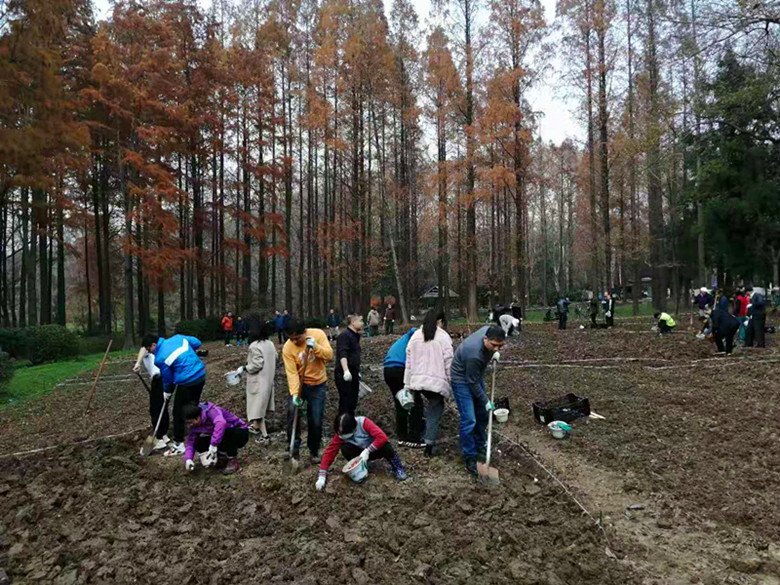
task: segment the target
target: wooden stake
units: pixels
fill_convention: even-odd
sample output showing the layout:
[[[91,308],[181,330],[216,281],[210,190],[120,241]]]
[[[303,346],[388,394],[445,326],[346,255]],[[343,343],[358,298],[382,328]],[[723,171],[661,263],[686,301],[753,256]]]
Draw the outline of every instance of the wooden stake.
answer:
[[[90,408],[91,402],[95,393],[96,387],[101,375],[113,341],[113,339],[110,339],[106,350],[103,358],[100,365],[91,389],[85,411],[85,414],[87,414]]]

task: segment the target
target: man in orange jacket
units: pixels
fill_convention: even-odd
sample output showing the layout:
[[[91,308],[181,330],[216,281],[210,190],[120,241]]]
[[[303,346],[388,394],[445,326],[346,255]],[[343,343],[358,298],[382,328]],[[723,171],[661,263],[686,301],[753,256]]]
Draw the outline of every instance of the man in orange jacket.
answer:
[[[228,311],[223,317],[221,323],[222,328],[225,336],[225,345],[230,347],[231,343],[233,324],[233,313]]]

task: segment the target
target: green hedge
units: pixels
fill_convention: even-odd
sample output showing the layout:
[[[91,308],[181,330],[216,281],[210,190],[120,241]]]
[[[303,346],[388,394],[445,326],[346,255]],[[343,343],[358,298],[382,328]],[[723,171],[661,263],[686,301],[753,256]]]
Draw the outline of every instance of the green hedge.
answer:
[[[30,327],[19,329],[10,329],[0,330],[0,350],[6,352],[15,359],[28,360],[35,364],[76,356],[79,352],[79,339],[75,333],[60,325],[47,325]]]
[[[124,339],[123,335],[117,334],[112,336],[104,335],[83,336],[79,338],[79,354],[90,354],[104,352],[110,340],[113,339],[111,351],[121,351],[123,347]]]
[[[196,337],[202,341],[212,341],[222,339],[224,336],[221,326],[221,317],[209,317],[204,319],[182,321],[176,324],[175,329],[175,333],[192,336]]]

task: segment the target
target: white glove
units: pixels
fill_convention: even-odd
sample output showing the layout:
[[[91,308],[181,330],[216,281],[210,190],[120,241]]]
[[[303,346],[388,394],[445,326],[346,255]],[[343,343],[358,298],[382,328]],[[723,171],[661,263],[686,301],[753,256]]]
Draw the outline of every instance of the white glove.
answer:
[[[317,344],[314,338],[312,337],[307,337],[306,340],[306,344],[312,351],[316,350],[317,346]]]
[[[348,369],[344,371],[343,376],[343,380],[346,382],[350,382],[354,379],[351,373]]]
[[[366,448],[359,455],[362,460],[366,463],[368,462],[369,458],[371,452],[370,449]]]
[[[245,370],[245,368],[242,364],[236,371],[236,374],[240,376],[242,376]]]
[[[170,400],[172,393],[168,392],[164,392],[163,394],[164,398],[166,401]]]
[[[500,361],[500,352],[496,351],[495,351],[492,356],[492,361],[493,361],[497,363]]]
[[[218,458],[217,451],[217,447],[214,445],[210,445],[208,453],[206,457],[205,466],[210,467],[216,463]]]
[[[317,491],[321,491],[324,489],[326,482],[326,476],[322,475],[323,476],[320,476],[316,482],[315,486]]]
[[[138,373],[140,370],[140,363],[135,363],[132,369],[133,369],[133,372]]]
[[[607,311],[605,315],[607,317],[611,317],[612,315],[611,311]]]
[[[189,459],[185,461],[185,469],[190,472],[194,470],[195,466],[193,459]]]

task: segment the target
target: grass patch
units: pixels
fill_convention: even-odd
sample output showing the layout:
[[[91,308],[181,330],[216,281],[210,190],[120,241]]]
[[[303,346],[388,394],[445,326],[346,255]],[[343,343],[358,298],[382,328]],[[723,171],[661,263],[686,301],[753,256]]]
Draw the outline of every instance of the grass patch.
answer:
[[[65,360],[33,366],[17,368],[11,380],[0,385],[0,408],[31,399],[51,392],[57,384],[67,379],[77,377],[98,367],[105,352],[97,353],[84,355],[70,360]],[[117,355],[131,357],[137,354],[132,351],[118,353],[112,352],[110,357],[115,359]]]

